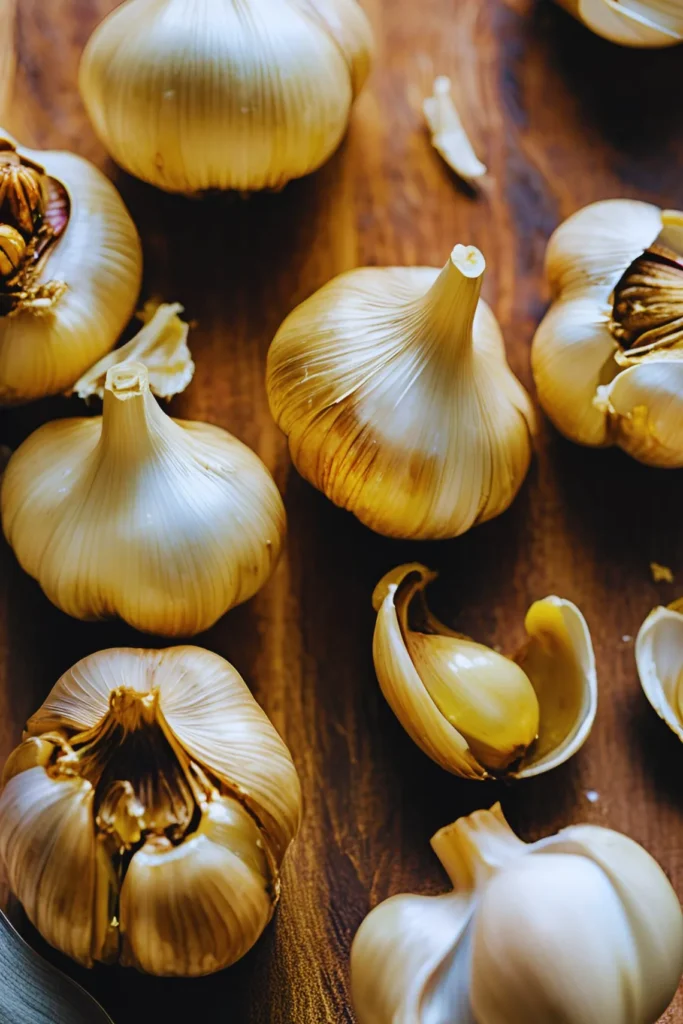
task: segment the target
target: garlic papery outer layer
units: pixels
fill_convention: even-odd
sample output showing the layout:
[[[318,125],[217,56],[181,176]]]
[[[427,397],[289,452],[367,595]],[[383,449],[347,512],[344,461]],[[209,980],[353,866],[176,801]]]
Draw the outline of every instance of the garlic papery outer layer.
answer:
[[[679,609],[681,605],[680,601],[669,607],[656,607],[644,621],[637,635],[635,653],[638,671],[643,690],[652,707],[681,740],[683,740],[683,615]]]
[[[483,780],[502,775],[524,779],[553,769],[578,751],[590,733],[597,709],[597,679],[590,633],[581,612],[570,602],[553,596],[533,603],[525,619],[528,641],[514,661],[447,628],[429,611],[423,592],[437,574],[414,562],[399,567],[383,577],[372,597],[377,616],[373,642],[373,659],[382,692],[402,725],[417,745],[441,767],[465,778]]]
[[[671,46],[683,41],[683,2],[679,0],[557,0],[563,7],[595,33],[613,42],[626,46],[638,48],[654,48]]]
[[[26,237],[27,251],[16,279],[0,281],[0,404],[20,403],[68,390],[83,373],[113,347],[133,313],[141,284],[142,256],[138,233],[116,189],[99,170],[82,158],[68,152],[14,150],[14,142],[0,128],[0,180],[8,168],[15,179],[0,203],[0,223],[12,217],[10,198],[16,191],[16,167],[8,162],[16,159],[34,173],[44,192],[42,206],[29,229],[18,224]]]
[[[256,942],[271,917],[279,895],[279,866],[301,820],[301,793],[297,774],[288,750],[234,668],[222,658],[198,647],[184,646],[164,650],[110,649],[88,656],[63,675],[37,713],[29,720],[24,740],[7,761],[0,804],[0,851],[12,888],[32,922],[47,941],[88,968],[96,961],[117,962],[159,975],[198,976],[233,964]]]
[[[116,161],[129,172],[167,191],[193,193],[213,189],[250,191],[281,186],[316,169],[332,155],[346,131],[352,103],[368,74],[372,44],[370,26],[355,0],[127,0],[96,29],[84,52],[80,74],[80,89],[95,130]]]
[[[336,504],[349,510],[374,531],[393,537],[428,539],[453,537],[504,511],[516,496],[529,466],[534,417],[529,398],[507,365],[501,332],[489,307],[479,297],[485,261],[477,248],[456,245],[443,271],[431,268],[364,268],[339,275],[293,311],[279,329],[268,354],[267,387],[272,414],[287,437],[292,458],[299,472]]]
[[[424,100],[423,109],[432,137],[432,144],[452,170],[467,182],[472,182],[486,174],[487,168],[477,157],[459,116],[451,95],[452,90],[450,78],[444,76],[440,76],[435,79],[432,96]]]
[[[532,367],[541,405],[557,428],[572,441],[591,446],[617,445],[643,463],[666,468],[683,467],[683,214],[632,200],[611,200],[595,203],[574,214],[553,233],[546,254],[546,269],[554,299],[536,333],[532,348]]]
[[[453,891],[442,896],[397,895],[376,907],[363,922],[352,945],[351,979],[354,1007],[360,1024],[558,1024],[654,1024],[674,996],[683,968],[683,917],[678,900],[662,869],[642,847],[618,832],[591,825],[572,826],[536,843],[526,844],[514,835],[497,804],[489,811],[479,811],[444,828],[432,838],[432,847],[452,881]]]
[[[67,613],[83,620],[118,616],[140,630],[170,636],[189,636],[209,627],[230,608],[254,595],[267,580],[277,560],[285,530],[285,511],[274,480],[255,453],[224,430],[208,424],[170,419],[150,394],[145,366],[126,362],[107,370],[102,417],[61,420],[46,424],[29,437],[9,460],[0,491],[3,531],[23,568],[38,581],[50,600]]]

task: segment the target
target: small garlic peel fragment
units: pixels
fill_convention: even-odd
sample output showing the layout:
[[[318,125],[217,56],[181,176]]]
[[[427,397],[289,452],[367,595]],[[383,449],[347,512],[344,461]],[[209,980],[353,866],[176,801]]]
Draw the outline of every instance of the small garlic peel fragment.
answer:
[[[433,96],[425,99],[423,103],[423,111],[432,136],[432,144],[449,166],[464,180],[469,182],[480,178],[487,173],[487,168],[478,158],[468,137],[452,98],[451,81],[447,76],[440,76],[435,79]]]

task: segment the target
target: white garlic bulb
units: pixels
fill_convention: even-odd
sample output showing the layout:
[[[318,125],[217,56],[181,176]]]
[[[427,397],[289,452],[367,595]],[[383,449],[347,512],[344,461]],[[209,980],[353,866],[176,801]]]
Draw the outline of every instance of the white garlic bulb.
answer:
[[[393,537],[432,539],[453,537],[503,512],[516,496],[530,464],[534,415],[528,396],[508,367],[501,332],[490,308],[479,298],[485,262],[478,249],[457,244],[442,272],[433,268],[362,268],[338,276],[294,310],[280,327],[268,354],[267,387],[272,414],[289,441],[290,454],[299,472],[338,505],[349,510],[374,531]]]
[[[0,805],[0,851],[10,884],[33,924],[49,943],[88,968],[96,961],[119,962],[156,975],[199,976],[232,965],[254,945],[273,914],[280,892],[279,867],[301,819],[301,793],[298,777],[287,748],[235,669],[224,658],[197,647],[184,646],[164,650],[110,649],[86,657],[63,675],[27,726],[24,740],[6,763]]]
[[[51,601],[70,615],[86,620],[118,615],[137,629],[170,636],[191,635],[209,627],[230,608],[248,599],[266,582],[277,560],[285,530],[284,508],[274,481],[256,454],[225,431],[205,423],[172,420],[150,394],[146,368],[140,363],[123,363],[107,370],[102,417],[53,421],[40,428],[23,443],[8,462],[0,493],[3,531],[23,568],[37,580]]]
[[[81,93],[95,130],[115,160],[130,173],[170,192],[196,193],[211,189],[248,191],[279,187],[318,168],[337,148],[347,128],[352,103],[368,74],[372,41],[369,24],[356,0],[181,0],[127,0],[96,29],[84,52],[80,74]]]
[[[141,284],[142,256],[138,233],[116,189],[99,170],[82,158],[68,152],[17,150],[14,141],[0,129],[0,224],[18,231],[24,247],[12,272],[3,274],[0,260],[0,405],[25,402],[67,390],[88,368],[112,348],[133,313]]]
[[[636,48],[652,48],[672,46],[683,41],[683,0],[557,0],[563,7],[595,33],[615,43]]]
[[[530,845],[514,836],[498,804],[489,811],[478,811],[437,832],[431,842],[454,887],[444,896],[397,895],[383,903],[366,917],[353,943],[351,959],[352,996],[359,1024],[558,1024],[654,1024],[674,996],[683,970],[683,915],[676,895],[660,867],[643,848],[622,834],[592,825],[576,825]]]
[[[642,623],[636,640],[635,653],[639,676],[643,690],[653,708],[683,742],[683,614],[681,610],[682,602],[678,601],[669,607],[656,607]]]
[[[590,446],[618,445],[634,458],[651,465],[675,469],[683,464],[683,214],[636,201],[610,200],[592,204],[567,219],[552,235],[546,255],[546,268],[554,300],[536,333],[532,348],[532,368],[541,404],[557,428],[571,440]]]

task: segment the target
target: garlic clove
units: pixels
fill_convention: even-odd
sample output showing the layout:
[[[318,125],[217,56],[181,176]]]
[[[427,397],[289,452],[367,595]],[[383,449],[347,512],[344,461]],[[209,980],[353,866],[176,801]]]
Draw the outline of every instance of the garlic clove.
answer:
[[[143,363],[147,367],[150,391],[159,398],[169,398],[184,391],[192,379],[195,368],[187,343],[189,325],[180,318],[183,308],[180,304],[162,304],[156,305],[147,304],[142,315],[143,327],[129,342],[105,356],[73,385],[73,391],[83,400],[95,395],[103,399],[108,370],[120,362],[137,361]]]
[[[636,639],[635,654],[641,685],[648,700],[656,712],[676,734],[683,741],[683,614],[674,608],[658,607],[651,612],[641,626]]]
[[[450,78],[444,76],[440,76],[435,79],[432,96],[424,100],[423,111],[432,136],[432,144],[450,167],[464,180],[468,182],[475,181],[487,173],[487,168],[477,157],[463,125],[452,98]]]
[[[639,0],[557,0],[560,4],[595,33],[613,42],[626,46],[638,48],[667,47],[683,41],[683,14],[674,0],[647,0],[647,4]]]

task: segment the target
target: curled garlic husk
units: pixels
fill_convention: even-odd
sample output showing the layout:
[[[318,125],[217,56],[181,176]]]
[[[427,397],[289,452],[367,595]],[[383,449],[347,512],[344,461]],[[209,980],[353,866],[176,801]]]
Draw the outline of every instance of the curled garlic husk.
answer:
[[[571,440],[590,446],[616,445],[641,462],[665,468],[683,467],[683,214],[638,201],[610,200],[591,204],[570,217],[553,233],[546,255],[546,269],[554,300],[536,333],[532,348],[532,368],[541,404],[557,428]]]
[[[248,599],[266,582],[276,562],[285,530],[285,513],[277,487],[256,453],[222,429],[205,423],[170,419],[150,393],[146,368],[135,362],[119,364],[107,370],[102,416],[54,421],[38,429],[16,450],[5,471],[0,496],[3,530],[22,567],[37,580],[50,600],[68,614],[84,620],[118,616],[138,629],[168,636],[191,635],[209,627],[230,608]]]
[[[671,46],[683,41],[683,0],[557,0],[558,3],[595,33],[615,43],[636,48],[654,48]]]
[[[489,811],[478,811],[438,831],[431,843],[454,888],[443,896],[396,895],[375,908],[361,925],[353,944],[351,958],[352,996],[359,1024],[572,1024],[654,1024],[674,996],[683,970],[683,917],[677,896],[661,868],[645,850],[626,836],[602,827],[578,824],[532,844],[521,842],[508,825],[498,804]]]
[[[105,19],[92,36],[83,55],[80,73],[80,89],[95,130],[114,159],[129,172],[169,192],[195,193],[213,189],[250,191],[281,186],[318,168],[336,150],[346,130],[352,105],[368,74],[372,45],[369,23],[355,0],[203,0],[128,0]]]
[[[487,168],[477,157],[452,98],[451,80],[445,76],[440,76],[435,79],[432,96],[423,101],[423,110],[431,135],[432,144],[452,170],[467,182],[473,183],[487,173]]]
[[[97,961],[122,963],[156,975],[199,976],[233,964],[255,944],[272,915],[280,893],[279,869],[288,846],[298,830],[301,813],[301,787],[288,750],[234,668],[222,658],[198,647],[184,646],[164,650],[110,649],[88,656],[63,675],[27,726],[23,742],[8,758],[0,802],[0,852],[10,884],[32,923],[49,943],[88,968]]]
[[[683,741],[683,614],[681,608],[682,602],[678,601],[669,607],[657,607],[647,616],[638,633],[635,648],[636,661],[641,685],[648,700],[657,713],[679,738]]]
[[[307,480],[378,533],[402,538],[429,539],[453,537],[503,512],[516,496],[530,464],[534,415],[528,396],[508,366],[500,330],[491,309],[479,298],[485,261],[478,249],[457,244],[442,272],[432,268],[361,268],[338,276],[294,310],[280,327],[268,354],[267,387],[272,415],[287,436],[294,465]]]
[[[573,603],[553,596],[533,603],[524,621],[529,640],[514,660],[449,629],[429,611],[423,591],[437,575],[416,562],[395,568],[382,579],[372,595],[377,616],[373,642],[373,658],[382,693],[408,734],[429,757],[446,770],[468,779],[484,780],[503,775],[515,778],[529,778],[557,767],[579,750],[591,731],[597,708],[597,678],[590,634],[583,616]]]
[[[0,367],[0,405],[25,402],[67,390],[94,363],[112,348],[133,313],[141,283],[142,257],[139,239],[134,225],[116,189],[104,175],[87,161],[69,152],[37,151],[20,148],[0,129]],[[7,232],[14,232],[14,250],[7,265]]]

